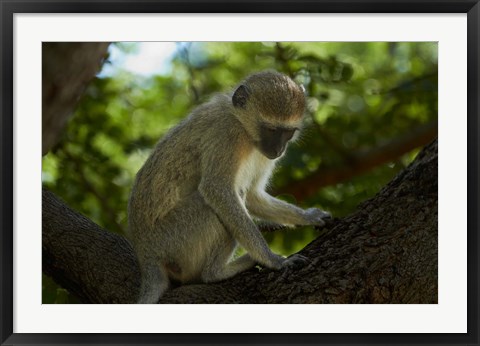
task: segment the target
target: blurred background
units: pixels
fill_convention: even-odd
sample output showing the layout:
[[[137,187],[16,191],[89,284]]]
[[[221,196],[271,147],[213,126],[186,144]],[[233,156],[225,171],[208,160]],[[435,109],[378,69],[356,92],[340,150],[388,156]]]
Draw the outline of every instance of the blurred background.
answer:
[[[306,87],[308,105],[305,131],[298,142],[290,146],[286,156],[282,159],[273,177],[270,192],[274,195],[304,207],[316,206],[331,212],[334,217],[343,217],[353,212],[361,202],[373,196],[413,159],[420,149],[437,135],[437,43],[431,42],[241,42],[127,42],[110,44],[108,57],[100,73],[88,86],[64,132],[61,140],[42,160],[42,183],[59,196],[70,206],[110,231],[125,234],[127,219],[126,209],[129,193],[136,173],[145,161],[156,142],[196,106],[208,100],[214,93],[229,91],[248,74],[265,69],[273,69],[287,74]],[[273,251],[285,255],[298,251],[320,234],[310,227],[265,234]],[[45,275],[43,281],[43,303],[74,303],[76,299]]]

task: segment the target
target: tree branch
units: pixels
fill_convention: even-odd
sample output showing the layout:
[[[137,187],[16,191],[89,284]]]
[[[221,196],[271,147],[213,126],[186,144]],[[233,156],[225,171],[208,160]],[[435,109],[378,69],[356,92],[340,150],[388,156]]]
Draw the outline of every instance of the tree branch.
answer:
[[[298,270],[273,271],[266,269],[253,269],[228,280],[213,284],[186,285],[167,291],[160,303],[436,303],[438,298],[437,215],[438,186],[437,179],[438,164],[436,140],[421,152],[410,166],[403,171],[373,198],[363,203],[354,214],[333,224],[330,230],[306,246],[300,253],[310,259],[310,264]],[[106,303],[133,302],[139,288],[139,277],[137,263],[130,244],[121,237],[103,230],[92,222],[64,205],[52,193],[43,190],[43,270],[66,288],[78,295],[83,302]]]
[[[130,243],[124,238],[116,234],[104,230],[87,218],[68,207],[52,193],[43,188],[42,195],[42,269],[44,273],[52,277],[56,282],[76,295],[85,303],[134,303],[140,287],[140,277],[137,260]]]

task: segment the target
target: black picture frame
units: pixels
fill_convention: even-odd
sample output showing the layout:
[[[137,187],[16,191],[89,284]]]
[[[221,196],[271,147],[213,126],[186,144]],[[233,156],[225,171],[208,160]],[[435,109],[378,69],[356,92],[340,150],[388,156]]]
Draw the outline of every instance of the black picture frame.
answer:
[[[293,345],[308,344],[355,344],[359,345],[374,344],[400,344],[479,345],[479,256],[478,218],[479,174],[479,83],[480,79],[479,68],[479,27],[480,5],[478,0],[393,0],[270,0],[199,1],[189,0],[162,0],[86,1],[47,0],[43,1],[0,0],[1,22],[1,79],[0,83],[2,112],[0,129],[1,133],[0,182],[1,199],[0,218],[2,226],[1,239],[1,322],[0,338],[2,345],[41,344],[57,345],[62,344],[113,344],[117,345],[222,344],[248,345],[259,344],[289,344]],[[468,305],[468,333],[462,334],[315,334],[96,334],[29,334],[13,333],[13,202],[14,160],[13,133],[13,16],[17,13],[158,13],[164,13],[467,13],[468,69],[467,85],[468,89],[468,152]]]

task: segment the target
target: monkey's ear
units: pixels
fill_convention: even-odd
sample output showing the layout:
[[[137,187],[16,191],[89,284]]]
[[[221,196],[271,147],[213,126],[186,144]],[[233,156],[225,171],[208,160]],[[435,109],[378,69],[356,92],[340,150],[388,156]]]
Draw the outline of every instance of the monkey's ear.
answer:
[[[245,85],[240,85],[235,91],[232,97],[232,102],[235,108],[236,107],[245,108],[250,94],[249,88]]]
[[[305,93],[306,95],[306,90],[303,84],[300,84],[299,86],[300,88],[304,95]]]

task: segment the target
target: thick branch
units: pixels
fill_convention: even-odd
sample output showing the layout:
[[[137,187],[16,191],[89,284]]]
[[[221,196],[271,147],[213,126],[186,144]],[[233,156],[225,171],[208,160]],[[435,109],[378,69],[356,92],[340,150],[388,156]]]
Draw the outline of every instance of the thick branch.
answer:
[[[75,294],[85,303],[134,303],[139,290],[140,276],[137,262],[130,243],[124,238],[116,234],[104,230],[87,218],[69,208],[52,193],[44,189],[42,193],[42,268],[44,273],[54,278],[56,282]]]
[[[161,303],[235,303],[438,303],[438,247],[437,226],[438,222],[437,207],[438,194],[437,175],[438,166],[437,155],[437,140],[424,149],[413,163],[401,173],[372,199],[363,203],[354,214],[338,222],[327,232],[308,245],[300,252],[312,261],[309,265],[299,270],[278,272],[267,270],[253,270],[221,283],[206,285],[184,286],[168,292],[162,299]]]
[[[351,154],[348,162],[344,166],[325,169],[321,168],[314,173],[303,179],[297,182],[294,182],[274,192],[274,194],[290,194],[296,197],[297,200],[303,200],[316,194],[320,188],[346,181],[354,177],[366,172],[375,167],[393,160],[398,157],[414,149],[425,145],[433,140],[437,135],[437,122],[435,121],[421,126],[401,136],[367,151],[361,151]]]
[[[400,174],[372,199],[363,203],[354,214],[335,223],[330,230],[305,247],[301,252],[311,260],[310,264],[298,270],[277,271],[253,269],[221,283],[183,286],[167,292],[160,302],[165,303],[437,303],[437,219],[437,140],[422,151],[411,165]],[[44,271],[75,293],[85,302],[131,302],[138,291],[139,278],[137,264],[129,243],[117,235],[104,231],[89,220],[65,206],[49,192],[43,191],[43,231]]]

